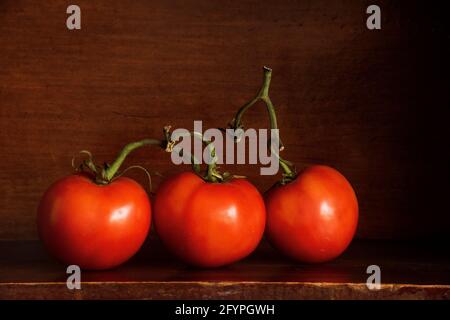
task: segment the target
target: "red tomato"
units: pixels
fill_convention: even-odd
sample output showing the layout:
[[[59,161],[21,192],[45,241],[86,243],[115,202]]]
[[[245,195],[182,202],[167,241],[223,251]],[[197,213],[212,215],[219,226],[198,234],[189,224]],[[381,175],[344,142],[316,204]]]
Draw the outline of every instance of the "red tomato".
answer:
[[[265,225],[265,209],[262,197],[256,188],[245,179],[234,179],[228,182],[218,183],[212,183],[206,182],[194,173],[186,172],[174,176],[165,181],[160,187],[157,193],[154,204],[154,218],[156,231],[168,249],[182,260],[193,265],[203,267],[216,267],[232,263],[246,257],[255,249],[262,237]]]
[[[97,185],[85,175],[71,175],[56,182],[45,192],[38,209],[37,220],[39,235],[45,246],[56,258],[68,264],[75,264],[85,269],[108,269],[119,265],[127,260],[136,253],[146,238],[150,227],[151,219],[151,209],[149,200],[145,191],[138,183],[131,179],[121,177],[106,185]]]
[[[328,261],[340,255],[350,243],[355,233],[358,220],[358,205],[355,193],[349,182],[339,172],[332,168],[324,166],[312,166],[304,171],[293,181],[285,185],[276,187],[269,191],[266,196],[267,222],[267,235],[272,244],[286,255],[299,261],[309,263],[316,263]]]

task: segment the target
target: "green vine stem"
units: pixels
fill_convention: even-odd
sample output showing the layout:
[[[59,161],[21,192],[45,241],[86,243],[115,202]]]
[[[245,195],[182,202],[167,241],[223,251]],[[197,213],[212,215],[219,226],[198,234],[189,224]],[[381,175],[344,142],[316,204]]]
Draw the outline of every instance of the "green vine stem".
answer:
[[[177,146],[178,140],[174,141],[170,132],[170,126],[164,127],[164,140],[152,139],[145,139],[127,144],[121,151],[117,157],[111,165],[105,164],[103,168],[99,166],[95,165],[91,153],[87,151],[80,151],[88,157],[79,168],[87,167],[95,176],[96,183],[101,184],[107,184],[111,182],[117,174],[126,157],[133,151],[144,146],[151,145],[159,146],[168,152],[176,151],[181,152]],[[228,125],[235,130],[243,128],[242,122],[242,118],[246,111],[261,99],[265,104],[269,115],[271,129],[278,129],[277,119],[276,115],[275,108],[269,96],[269,90],[272,72],[271,68],[263,67],[264,74],[263,83],[258,93],[254,98],[239,109],[234,118]],[[187,133],[192,137],[200,139],[209,148],[212,159],[208,165],[205,176],[201,176],[199,162],[191,153],[191,160],[193,171],[203,178],[207,182],[221,182],[225,181],[231,177],[236,177],[227,172],[221,174],[218,170],[216,152],[213,143],[204,139],[201,133],[194,132]],[[276,156],[283,171],[283,177],[282,184],[292,181],[296,176],[296,171],[292,163],[280,157],[279,152],[285,149],[279,137],[277,132],[280,148],[279,150],[273,150],[272,144],[269,140],[271,150]]]
[[[185,135],[180,135],[175,141],[170,131],[171,126],[165,126],[163,130],[164,136],[164,140],[152,139],[145,139],[127,144],[121,151],[112,164],[105,163],[103,167],[95,164],[92,155],[89,151],[84,150],[79,153],[87,157],[77,169],[73,158],[72,165],[75,169],[83,171],[87,169],[93,174],[96,184],[108,184],[131,168],[139,168],[144,170],[148,177],[150,173],[141,166],[133,166],[126,169],[119,174],[119,170],[128,155],[135,150],[145,146],[153,145],[158,146],[168,152],[179,152],[181,155],[183,151],[177,144],[182,137],[190,136],[201,140],[204,145],[208,148],[212,159],[208,165],[205,175],[201,175],[200,163],[193,154],[190,155],[192,167],[194,172],[208,182],[221,182],[227,180],[231,175],[226,172],[222,174],[218,171],[216,153],[213,142],[204,139],[202,134],[198,132],[189,132]],[[149,177],[149,181],[151,186],[151,178]]]
[[[180,135],[177,140],[173,140],[168,130],[171,128],[167,126],[165,129],[165,134],[168,141],[169,150],[165,150],[170,152],[175,151],[179,151],[176,144],[179,140],[179,138],[190,136],[200,140],[209,150],[212,161],[208,164],[206,174],[203,176],[201,175],[200,170],[199,162],[194,155],[191,154],[191,160],[194,171],[206,181],[211,182],[222,182],[227,180],[227,178],[231,176],[228,172],[224,172],[223,174],[218,171],[217,162],[216,151],[214,145],[211,141],[205,139],[201,133],[193,131],[188,132],[184,135]]]
[[[257,95],[251,100],[239,109],[234,118],[230,123],[229,127],[235,130],[244,128],[242,124],[242,118],[246,111],[260,100],[265,103],[269,116],[271,129],[278,129],[275,107],[272,102],[269,96],[269,89],[271,81],[272,71],[269,67],[263,67],[263,83]],[[284,184],[294,180],[297,174],[295,168],[292,163],[282,158],[278,153],[285,148],[277,133],[280,149],[278,150],[273,150],[271,142],[269,141],[272,151],[276,156],[283,171],[283,178],[281,183]]]
[[[154,145],[162,147],[165,147],[165,142],[161,140],[153,139],[146,139],[139,141],[130,143],[125,146],[121,151],[115,160],[111,165],[106,165],[101,174],[101,177],[104,182],[109,183],[114,177],[117,173],[122,164],[127,156],[133,151],[144,146],[150,145]]]

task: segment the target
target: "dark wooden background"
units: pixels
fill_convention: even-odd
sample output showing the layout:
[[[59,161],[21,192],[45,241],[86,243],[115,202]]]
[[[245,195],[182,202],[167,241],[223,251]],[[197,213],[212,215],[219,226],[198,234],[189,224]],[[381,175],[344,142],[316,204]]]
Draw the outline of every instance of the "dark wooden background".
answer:
[[[424,1],[209,1],[162,1],[76,0],[82,11],[82,31],[68,31],[65,24],[68,1],[36,1],[0,0],[0,239],[36,239],[35,212],[40,196],[54,180],[71,172],[70,158],[79,150],[89,149],[102,161],[111,160],[122,146],[128,142],[146,137],[159,137],[163,124],[191,128],[194,120],[202,119],[206,127],[224,126],[238,107],[254,95],[261,81],[261,67],[266,64],[274,69],[271,96],[278,109],[283,140],[287,148],[285,155],[300,167],[314,163],[322,163],[336,167],[352,181],[360,202],[360,221],[358,232],[359,238],[428,238],[442,236],[450,232],[449,208],[449,125],[448,34],[444,20],[444,11]],[[187,168],[173,166],[164,152],[149,148],[135,153],[127,163],[144,165],[151,170],[167,175]],[[370,31],[365,28],[366,7],[374,2],[382,7],[382,31]],[[275,177],[258,177],[258,167],[234,167],[236,173],[247,174],[263,192],[275,181]],[[247,125],[261,127],[268,125],[262,109],[250,111]]]

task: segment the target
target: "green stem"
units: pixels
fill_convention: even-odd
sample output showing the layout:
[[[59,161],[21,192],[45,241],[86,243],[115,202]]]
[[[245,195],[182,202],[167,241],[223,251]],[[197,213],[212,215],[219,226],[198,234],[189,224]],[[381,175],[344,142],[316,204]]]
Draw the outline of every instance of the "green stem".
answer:
[[[164,134],[164,140],[152,139],[145,139],[127,144],[121,151],[112,164],[105,164],[103,168],[94,164],[91,153],[87,151],[81,151],[81,153],[87,155],[88,159],[84,160],[79,169],[88,168],[95,176],[95,182],[99,184],[108,184],[116,177],[119,170],[128,155],[135,150],[144,146],[151,145],[159,146],[167,152],[182,152],[183,150],[177,147],[178,140],[174,141],[170,131],[170,126],[165,126],[163,130]],[[216,164],[217,160],[215,156],[215,149],[213,144],[209,141],[204,140],[202,134],[197,132],[189,132],[187,136],[192,136],[199,139],[209,148],[213,161],[208,164],[208,168],[206,176],[201,178],[211,182],[223,181],[224,177],[217,171]],[[197,174],[201,176],[201,170],[200,163],[193,154],[190,154],[193,170]],[[72,165],[75,169],[74,159],[72,159]],[[140,166],[132,166],[136,168]]]
[[[106,183],[112,180],[116,174],[127,156],[134,150],[147,145],[155,145],[163,147],[165,146],[165,142],[161,140],[153,139],[145,139],[140,141],[130,143],[125,146],[112,164],[104,169],[102,174],[102,178]]]
[[[283,159],[279,156],[278,157],[280,166],[281,166],[284,172],[285,177],[289,179],[290,178],[295,178],[296,174],[295,169],[291,168],[291,165],[285,162],[287,161]]]
[[[210,182],[216,182],[224,180],[223,176],[218,172],[216,162],[217,162],[215,149],[214,144],[210,141],[204,139],[202,134],[198,132],[192,131],[185,135],[180,135],[180,137],[191,136],[195,138],[200,139],[204,145],[208,148],[212,159],[214,159],[208,165],[206,175],[203,179]],[[193,154],[191,155],[191,159],[195,172],[199,174],[200,170],[198,161]],[[174,141],[170,140],[174,143],[178,142]],[[174,145],[174,150],[176,147]]]
[[[177,149],[178,149],[176,145],[178,141],[174,141],[172,138],[171,132],[170,131],[171,127],[172,126],[168,125],[163,128],[163,130],[165,138],[164,144],[165,142],[165,151],[170,153],[174,151],[178,151]],[[191,152],[190,157],[193,170],[196,174],[200,174],[201,169],[200,166],[199,162],[195,156]],[[180,150],[179,152],[181,152],[184,150]],[[191,133],[188,135],[191,136]]]
[[[261,88],[256,97],[239,109],[234,118],[229,125],[234,129],[243,128],[242,122],[242,118],[246,111],[261,99],[265,103],[269,116],[271,129],[278,129],[277,119],[276,114],[275,107],[272,102],[269,96],[269,90],[271,81],[272,71],[269,67],[263,67],[263,83]],[[283,170],[283,178],[282,182],[288,182],[295,179],[296,173],[295,168],[286,160],[282,159],[279,155],[279,151],[282,151],[284,148],[283,144],[277,133],[277,137],[279,142],[280,150],[272,150],[277,157],[281,166]]]
[[[239,109],[233,121],[232,122],[232,126],[237,129],[242,127],[242,118],[246,111],[256,103],[261,100],[266,104],[268,113],[269,113],[270,125],[271,129],[278,129],[277,119],[275,109],[273,104],[270,99],[269,94],[269,89],[271,81],[272,70],[267,67],[263,67],[263,83],[261,88],[256,97]]]

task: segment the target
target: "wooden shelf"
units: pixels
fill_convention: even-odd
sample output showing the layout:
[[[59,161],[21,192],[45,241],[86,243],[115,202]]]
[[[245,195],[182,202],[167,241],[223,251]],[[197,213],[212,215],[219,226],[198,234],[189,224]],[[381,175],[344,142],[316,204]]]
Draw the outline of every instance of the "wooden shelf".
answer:
[[[65,266],[49,258],[38,241],[0,241],[0,299],[450,299],[450,258],[431,245],[390,242],[368,241],[355,241],[343,256],[332,262],[319,265],[306,265],[298,264],[282,257],[264,241],[254,254],[240,262],[224,268],[202,270],[189,267],[175,260],[166,252],[157,239],[153,239],[147,242],[138,254],[128,262],[116,269],[102,272],[82,271],[82,289],[70,291],[66,287],[66,279]],[[366,267],[372,264],[380,265],[382,280],[382,289],[374,291],[368,290],[365,284],[367,278]]]

